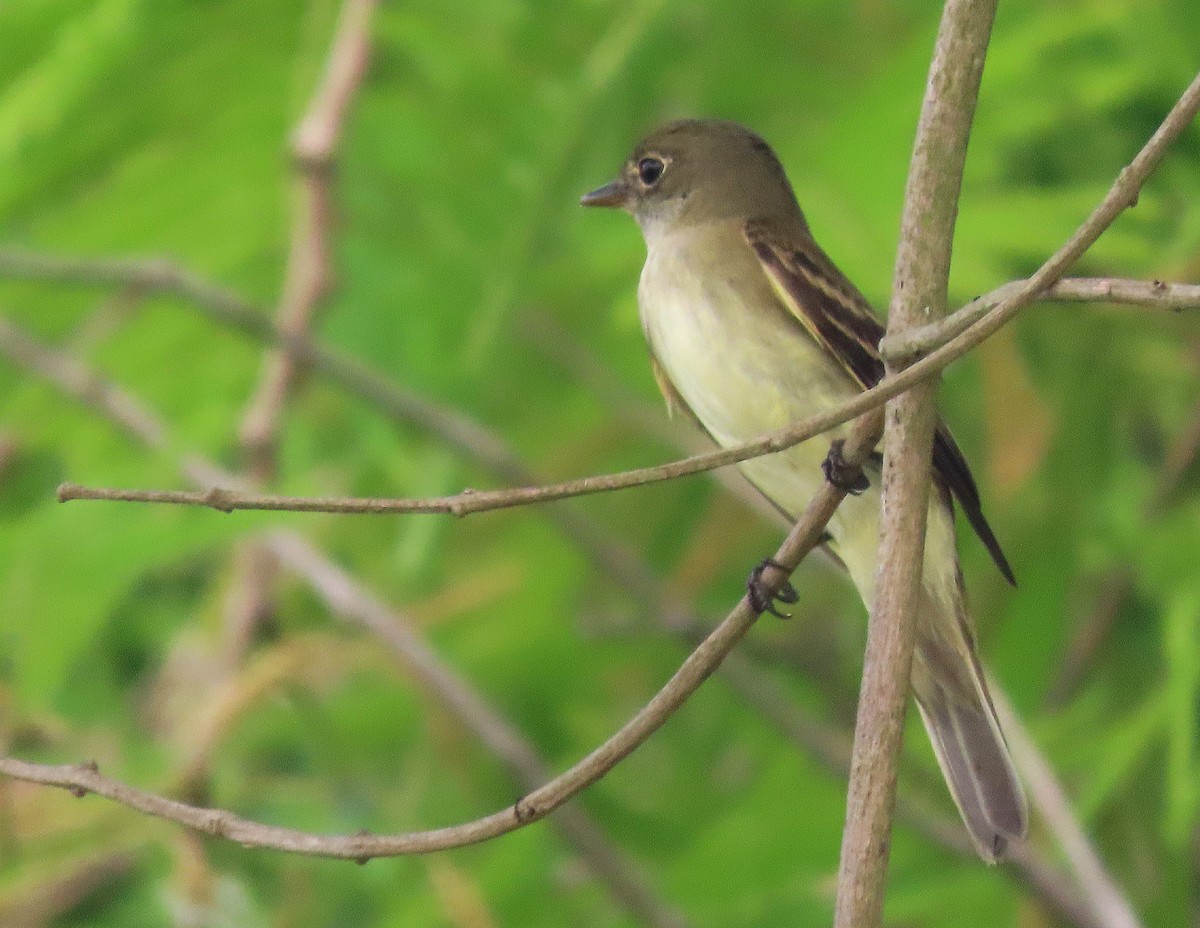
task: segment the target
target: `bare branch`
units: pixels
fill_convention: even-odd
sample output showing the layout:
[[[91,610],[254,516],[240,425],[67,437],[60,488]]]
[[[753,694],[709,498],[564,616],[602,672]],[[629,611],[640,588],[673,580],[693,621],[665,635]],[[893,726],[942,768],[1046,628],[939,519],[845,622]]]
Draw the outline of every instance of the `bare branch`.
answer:
[[[916,632],[918,593],[921,583],[933,435],[937,418],[935,377],[888,404],[884,448],[882,511],[876,593],[871,607],[850,774],[834,928],[874,928],[881,924],[898,768]],[[952,241],[965,156],[997,0],[948,0],[943,12],[910,166],[887,330],[900,332],[945,314]]]
[[[138,400],[99,377],[86,366],[75,359],[47,348],[0,314],[0,352],[118,424],[141,443],[158,452],[170,453],[174,451],[164,426]],[[237,476],[193,455],[180,454],[178,461],[180,470],[188,480],[203,487],[223,487],[244,488],[244,482]]]
[[[1114,278],[1065,278],[1052,284],[1036,297],[1036,302],[1129,304],[1173,313],[1200,309],[1200,285]],[[898,363],[908,362],[938,347],[969,328],[985,316],[1001,302],[1018,293],[1028,284],[1028,280],[1010,282],[970,302],[940,322],[921,326],[912,331],[886,337],[881,345],[881,351],[888,360]]]

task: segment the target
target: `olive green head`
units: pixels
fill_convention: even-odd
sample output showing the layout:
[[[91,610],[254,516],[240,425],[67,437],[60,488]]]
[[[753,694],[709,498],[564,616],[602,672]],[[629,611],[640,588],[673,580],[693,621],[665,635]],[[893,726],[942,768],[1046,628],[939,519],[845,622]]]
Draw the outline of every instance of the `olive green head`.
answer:
[[[800,215],[796,199],[780,162],[770,147],[756,134],[735,123],[717,120],[680,120],[657,128],[639,143],[612,182],[582,197],[582,205],[616,207],[632,213],[644,230],[668,221],[674,226],[728,219],[753,219]]]

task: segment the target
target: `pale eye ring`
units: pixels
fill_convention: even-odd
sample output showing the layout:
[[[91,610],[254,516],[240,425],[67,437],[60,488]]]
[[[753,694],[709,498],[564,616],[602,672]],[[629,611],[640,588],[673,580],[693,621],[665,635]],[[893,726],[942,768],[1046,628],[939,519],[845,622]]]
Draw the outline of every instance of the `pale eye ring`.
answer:
[[[665,168],[664,162],[656,157],[647,157],[640,160],[637,164],[638,179],[647,187],[652,187],[659,181]]]

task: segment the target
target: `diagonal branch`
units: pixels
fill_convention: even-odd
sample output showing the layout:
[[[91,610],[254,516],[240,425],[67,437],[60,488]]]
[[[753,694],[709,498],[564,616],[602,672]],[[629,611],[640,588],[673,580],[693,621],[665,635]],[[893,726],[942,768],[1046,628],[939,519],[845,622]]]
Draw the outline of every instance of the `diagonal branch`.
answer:
[[[1062,849],[1083,891],[1082,897],[1093,911],[1097,920],[1109,928],[1142,928],[1142,924],[1116,885],[1073,813],[1060,783],[1046,760],[1036,748],[1029,734],[1014,711],[1002,689],[992,686],[993,700],[1019,769],[1029,786],[1033,802]]]

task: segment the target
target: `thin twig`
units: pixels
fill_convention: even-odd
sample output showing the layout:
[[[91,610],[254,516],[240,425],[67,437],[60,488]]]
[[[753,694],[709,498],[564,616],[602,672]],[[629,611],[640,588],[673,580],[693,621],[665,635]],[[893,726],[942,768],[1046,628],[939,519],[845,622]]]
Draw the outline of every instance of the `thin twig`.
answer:
[[[1114,278],[1065,278],[1054,283],[1035,297],[1038,303],[1101,303],[1124,304],[1174,313],[1200,309],[1200,285]],[[1029,280],[1010,282],[970,302],[938,323],[931,323],[894,337],[889,335],[881,345],[881,351],[888,360],[898,363],[908,362],[938,347],[972,326],[1004,300],[1020,292]]]
[[[1106,869],[1072,812],[1064,791],[1047,762],[1033,746],[1032,739],[1000,688],[993,688],[992,697],[1017,766],[1027,787],[1034,806],[1055,837],[1083,891],[1082,896],[1098,921],[1107,928],[1142,928],[1142,924]]]
[[[337,146],[342,134],[347,110],[366,70],[369,50],[369,27],[376,0],[344,0],[323,77],[292,137],[292,152],[296,173],[296,203],[287,268],[276,317],[278,329],[293,335],[308,335],[316,314],[332,288],[334,276],[331,235],[333,215],[333,174]],[[242,421],[238,434],[252,474],[263,483],[275,476],[275,451],[282,409],[300,372],[296,360],[289,352],[275,350],[265,356],[259,382]]]
[[[922,575],[933,435],[936,422],[936,379],[931,378],[888,405],[884,444],[882,507],[876,593],[871,606],[849,784],[834,923],[835,928],[874,928],[881,924],[897,777],[915,638],[918,597]],[[966,151],[997,0],[948,0],[944,9],[930,71],[909,173],[888,323],[888,332],[899,333],[945,314],[952,242]]]
[[[332,290],[334,278],[332,253],[333,183],[336,154],[350,103],[366,71],[369,52],[369,28],[376,0],[344,0],[321,79],[291,138],[295,187],[290,247],[276,317],[277,328],[295,335],[309,335],[316,315]],[[243,413],[238,435],[244,466],[257,487],[269,484],[278,475],[278,442],[284,408],[302,372],[296,358],[288,352],[269,347],[262,358],[259,379]],[[245,646],[255,629],[270,612],[272,582],[275,572],[273,561],[252,543],[237,544],[231,556],[232,581],[224,605],[227,665]]]

